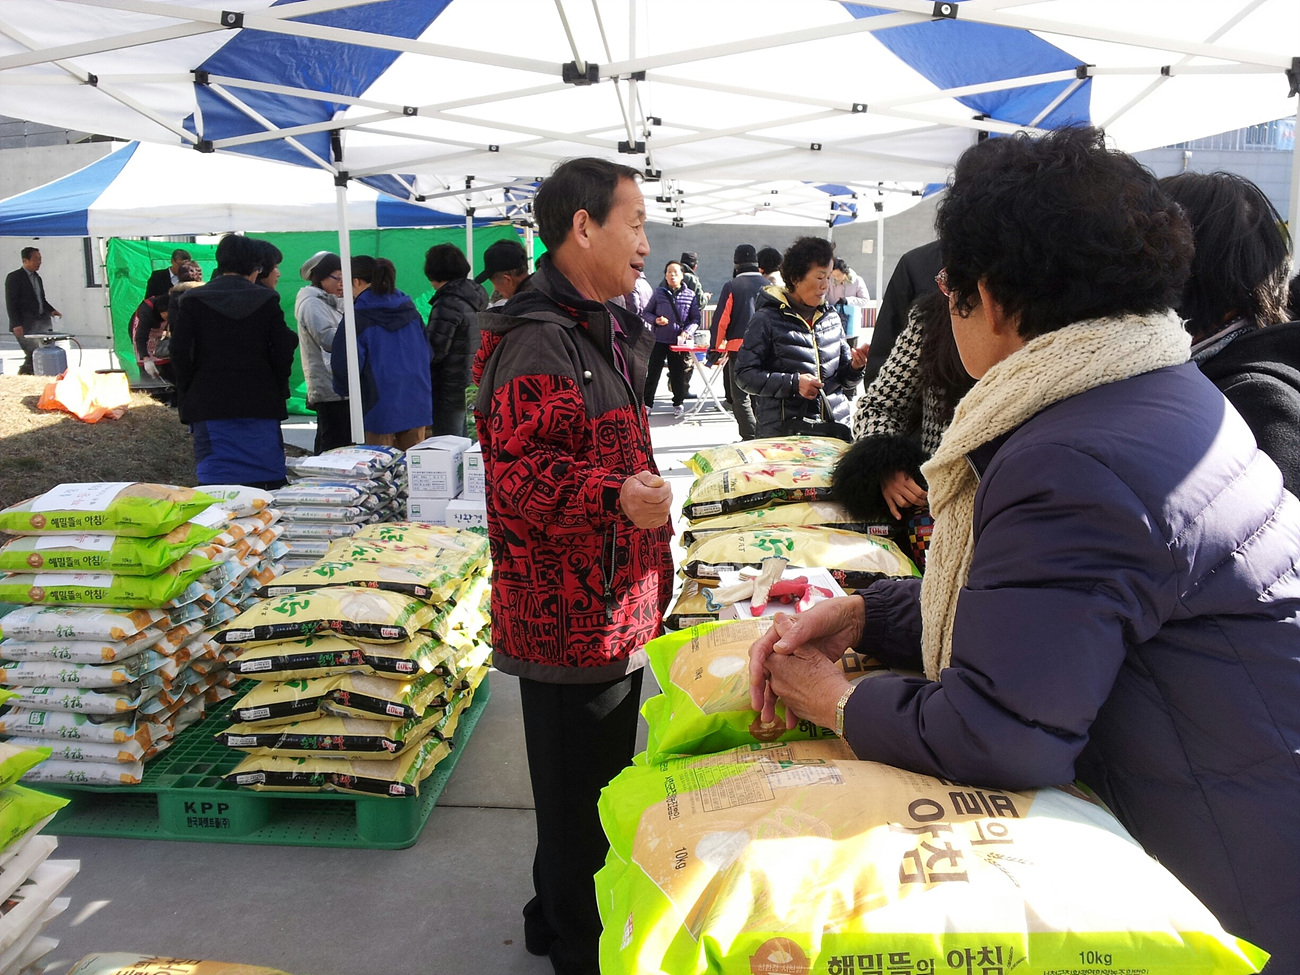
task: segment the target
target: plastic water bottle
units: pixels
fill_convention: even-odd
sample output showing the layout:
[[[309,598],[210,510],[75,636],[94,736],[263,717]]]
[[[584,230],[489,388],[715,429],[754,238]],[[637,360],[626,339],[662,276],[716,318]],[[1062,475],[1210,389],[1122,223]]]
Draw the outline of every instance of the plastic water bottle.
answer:
[[[51,343],[39,346],[32,352],[33,375],[48,376],[57,376],[66,371],[68,364],[66,351],[61,347]]]

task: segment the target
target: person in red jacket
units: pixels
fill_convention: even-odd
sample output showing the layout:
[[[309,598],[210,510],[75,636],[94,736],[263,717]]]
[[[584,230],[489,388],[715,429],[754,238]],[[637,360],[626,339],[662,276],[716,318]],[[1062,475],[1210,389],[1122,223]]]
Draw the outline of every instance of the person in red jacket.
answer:
[[[533,208],[547,252],[527,286],[501,308],[480,313],[482,340],[474,371],[479,387],[475,411],[487,483],[486,505],[493,574],[491,603],[495,667],[518,677],[538,836],[533,868],[535,896],[524,908],[525,946],[533,954],[549,954],[556,973],[597,973],[600,925],[593,878],[609,850],[597,814],[598,793],[633,757],[646,642],[657,635],[672,589],[673,568],[669,549],[671,489],[657,471],[642,398],[653,335],[636,316],[611,301],[633,290],[650,249],[644,232],[645,208],[637,171],[605,160],[588,158],[565,161],[540,185]]]

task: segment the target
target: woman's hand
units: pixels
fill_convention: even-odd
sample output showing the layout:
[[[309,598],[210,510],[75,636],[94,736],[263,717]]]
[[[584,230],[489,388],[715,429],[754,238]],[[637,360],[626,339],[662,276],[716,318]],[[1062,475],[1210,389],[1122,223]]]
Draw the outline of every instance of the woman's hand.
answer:
[[[869,353],[869,348],[855,346],[851,351],[851,367],[856,370],[861,369],[867,364]]]
[[[786,728],[793,728],[799,719],[805,719],[825,728],[835,729],[837,704],[850,684],[842,669],[818,651],[802,645],[790,654],[774,654],[768,658],[768,693],[773,699],[773,709],[776,698],[782,700],[786,707]]]
[[[669,321],[666,316],[659,316],[655,318],[655,325],[659,326],[663,326],[668,325]]]
[[[897,471],[881,476],[880,481],[881,492],[893,518],[897,520],[902,520],[904,509],[921,507],[926,504],[928,497],[927,492],[906,471]]]
[[[793,696],[787,700],[787,722],[791,722],[790,705],[818,710],[824,702],[825,688],[831,673],[811,658],[818,654],[828,666],[843,678],[837,663],[846,650],[857,645],[865,623],[865,608],[861,597],[836,597],[819,603],[805,612],[794,616],[777,612],[772,628],[750,646],[750,683],[752,708],[762,713],[764,722],[774,720],[775,698],[786,694],[772,690],[774,681]],[[772,661],[773,656],[795,656],[796,650],[804,651],[797,661]],[[840,691],[830,702],[832,727],[835,705],[845,689],[840,685]]]
[[[806,399],[816,399],[820,390],[822,389],[823,384],[815,375],[807,374],[800,374],[798,378],[798,383],[799,395]]]

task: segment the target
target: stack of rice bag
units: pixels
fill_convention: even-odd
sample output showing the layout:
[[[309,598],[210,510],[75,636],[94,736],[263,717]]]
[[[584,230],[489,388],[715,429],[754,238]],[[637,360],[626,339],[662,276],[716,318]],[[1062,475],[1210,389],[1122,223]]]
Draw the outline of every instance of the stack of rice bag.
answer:
[[[407,473],[403,452],[392,447],[357,445],[333,449],[319,455],[288,459],[291,484],[274,492],[274,505],[281,513],[285,526],[285,539],[291,550],[286,569],[306,568],[325,555],[332,541],[350,536],[366,525],[404,518],[407,493]]]
[[[487,671],[490,652],[488,549],[483,533],[431,525],[383,524],[361,527],[353,537],[333,541],[324,557],[309,568],[289,571],[261,590],[264,599],[216,633],[217,642],[237,651],[230,670],[258,682],[231,709],[236,723],[217,736],[226,745],[249,753],[226,780],[253,789],[312,791],[328,790],[389,796],[418,796],[420,783],[451,750],[457,723]]]
[[[41,834],[43,829],[67,800],[14,784],[18,778],[50,756],[49,749],[23,749],[0,743],[0,975],[23,975],[45,971],[42,961],[59,942],[41,933],[48,923],[68,908],[70,900],[59,895],[80,869],[78,860],[49,860],[57,846],[57,838]]]
[[[9,710],[0,716],[0,735],[16,745],[53,747],[55,757],[27,773],[27,780],[73,784],[138,785],[145,761],[167,747],[177,733],[201,717],[206,706],[232,694],[221,647],[211,639],[213,629],[235,616],[276,573],[285,551],[267,493],[239,487],[217,487],[207,491],[139,483],[68,484],[0,512],[0,530],[19,535],[0,549],[0,599],[25,605],[0,619],[0,682],[11,694]]]
[[[849,444],[834,439],[811,437],[779,437],[708,448],[697,453],[685,464],[697,474],[682,511],[689,524],[681,536],[687,552],[680,566],[685,584],[664,622],[673,629],[718,619],[723,605],[716,596],[727,573],[758,574],[765,559],[784,558],[789,567],[824,567],[844,590],[860,589],[881,576],[919,575],[913,562],[887,537],[888,528],[857,523],[832,497],[832,471]]]
[[[1020,791],[963,785],[860,760],[832,733],[804,721],[787,730],[782,707],[771,725],[749,706],[747,651],[771,623],[770,619],[705,624],[653,640],[645,649],[663,692],[642,709],[650,727],[647,749],[603,791],[598,807],[611,849],[595,879],[601,916],[600,971],[609,975],[657,971],[677,973],[827,972],[860,975],[933,975],[940,972],[1142,972],[1153,975],[1257,972],[1267,955],[1227,933],[1186,888],[1140,848],[1105,808],[1075,787]]]

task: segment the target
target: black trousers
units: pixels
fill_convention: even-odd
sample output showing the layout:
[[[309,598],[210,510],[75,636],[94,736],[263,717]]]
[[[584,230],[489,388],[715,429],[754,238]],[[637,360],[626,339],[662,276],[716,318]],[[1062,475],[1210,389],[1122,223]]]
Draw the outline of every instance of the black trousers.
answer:
[[[751,395],[741,388],[735,377],[734,369],[736,353],[732,353],[724,367],[724,381],[729,392],[732,411],[738,427],[739,435],[742,441],[754,439],[756,434],[756,420]]]
[[[316,413],[317,423],[314,453],[319,454],[338,447],[349,446],[353,443],[348,399],[306,404]]]
[[[630,762],[634,751],[643,672],[639,670],[617,681],[594,684],[556,684],[520,679],[522,713],[537,824],[537,847],[532,870],[536,895],[524,908],[526,947],[535,954],[549,953],[556,975],[598,975],[598,942],[601,930],[592,876],[603,866],[609,848],[596,811],[599,792]]]
[[[671,344],[656,342],[650,354],[643,400],[646,406],[650,407],[653,403],[665,362],[668,367],[669,386],[674,407],[683,405],[687,391],[687,378],[683,354],[671,352]]]

